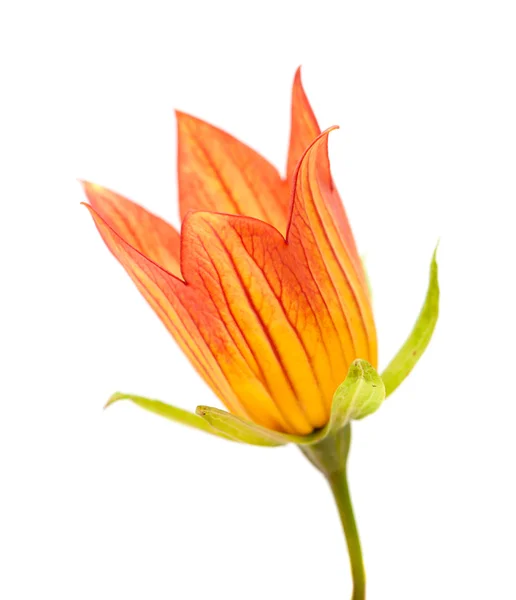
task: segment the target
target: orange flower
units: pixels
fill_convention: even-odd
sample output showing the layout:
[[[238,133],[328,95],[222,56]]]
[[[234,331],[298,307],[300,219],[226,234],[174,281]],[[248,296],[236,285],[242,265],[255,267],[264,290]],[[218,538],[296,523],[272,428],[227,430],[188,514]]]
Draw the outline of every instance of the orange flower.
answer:
[[[322,134],[305,94],[298,69],[293,83],[291,132],[286,179],[260,155],[225,132],[185,113],[177,113],[179,199],[182,221],[181,236],[171,225],[125,198],[96,184],[84,183],[90,211],[105,242],[203,378],[232,413],[275,431],[304,435],[328,423],[333,394],[344,379],[353,360],[360,358],[377,365],[376,333],[365,275],[342,204],[331,177],[327,146],[329,129]]]

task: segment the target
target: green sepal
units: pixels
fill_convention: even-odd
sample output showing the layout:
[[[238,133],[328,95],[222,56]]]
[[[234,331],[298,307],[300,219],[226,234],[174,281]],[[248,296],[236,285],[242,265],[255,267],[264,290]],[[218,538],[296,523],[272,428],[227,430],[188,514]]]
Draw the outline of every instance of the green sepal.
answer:
[[[386,396],[384,382],[372,365],[365,360],[357,359],[350,366],[347,377],[334,393],[330,420],[326,428],[333,432],[339,430],[352,420],[359,420],[376,411],[380,406]]]
[[[439,298],[438,265],[436,260],[437,246],[433,254],[430,270],[429,282],[425,301],[412,331],[404,344],[383,372],[381,376],[385,385],[386,396],[390,395],[403,381],[407,377],[419,360],[429,343],[434,331],[437,322],[439,311]]]
[[[346,379],[337,389],[333,397],[331,412],[328,424],[323,428],[305,436],[282,433],[266,428],[222,410],[204,406],[198,407],[196,412],[212,426],[232,438],[244,443],[265,446],[277,446],[292,443],[300,445],[308,445],[318,443],[329,435],[340,430],[353,419],[360,419],[373,412],[379,407],[385,397],[385,391],[383,381],[373,367],[366,360],[358,359],[351,364]]]
[[[207,421],[196,414],[186,410],[169,405],[158,400],[150,399],[135,395],[116,392],[109,399],[104,408],[122,400],[130,400],[135,404],[149,411],[166,418],[184,425],[201,430],[212,435],[235,441],[237,441],[217,429],[213,429]]]
[[[261,426],[223,410],[217,408],[205,406],[197,406],[196,413],[212,427],[231,438],[246,444],[271,447],[284,445],[290,441],[287,437],[294,437]]]

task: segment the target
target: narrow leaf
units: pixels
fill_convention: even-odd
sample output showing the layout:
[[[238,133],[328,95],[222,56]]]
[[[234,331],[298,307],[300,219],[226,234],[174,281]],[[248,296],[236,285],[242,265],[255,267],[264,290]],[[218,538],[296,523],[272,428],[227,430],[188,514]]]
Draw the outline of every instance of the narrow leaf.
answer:
[[[135,395],[116,392],[110,398],[106,404],[105,408],[121,400],[129,400],[141,407],[149,411],[168,419],[193,428],[199,429],[207,433],[227,439],[235,441],[232,437],[210,426],[208,422],[196,414],[190,412],[167,404],[160,401]]]
[[[222,410],[216,408],[204,406],[198,406],[195,412],[214,428],[236,440],[248,444],[262,446],[279,446],[302,438],[302,436],[293,436],[275,431],[266,428]]]
[[[386,396],[390,395],[410,373],[418,361],[428,345],[432,336],[438,318],[439,308],[439,297],[440,293],[438,279],[438,267],[436,259],[437,246],[431,261],[429,284],[425,300],[418,318],[411,333],[402,347],[383,372],[382,377],[386,391]]]

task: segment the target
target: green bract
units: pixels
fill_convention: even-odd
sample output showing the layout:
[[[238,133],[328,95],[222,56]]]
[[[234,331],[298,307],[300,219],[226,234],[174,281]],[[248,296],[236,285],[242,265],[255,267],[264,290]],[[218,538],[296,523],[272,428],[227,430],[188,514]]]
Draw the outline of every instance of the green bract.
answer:
[[[141,396],[117,392],[110,397],[104,408],[122,400],[130,400],[135,404],[149,411],[176,422],[195,428],[202,430],[208,433],[228,439],[232,439],[215,429],[211,427],[207,421],[192,412],[164,403],[158,400],[146,398]]]
[[[422,309],[411,333],[402,347],[389,364],[382,374],[387,397],[393,392],[409,374],[419,360],[429,343],[434,331],[437,322],[439,311],[439,299],[440,293],[438,279],[438,267],[436,259],[437,246],[434,251],[431,263],[428,289]]]

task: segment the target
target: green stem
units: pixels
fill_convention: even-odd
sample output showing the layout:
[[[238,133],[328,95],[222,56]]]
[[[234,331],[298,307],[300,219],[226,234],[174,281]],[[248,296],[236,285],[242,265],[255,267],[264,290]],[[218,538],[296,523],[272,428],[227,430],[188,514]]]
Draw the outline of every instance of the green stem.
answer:
[[[312,445],[301,447],[302,451],[308,459],[325,477],[329,483],[338,509],[347,544],[353,583],[353,592],[351,600],[364,600],[366,586],[365,573],[360,542],[352,505],[347,478],[347,463],[351,439],[351,425],[347,425],[335,433]]]
[[[366,581],[360,541],[352,505],[347,478],[347,470],[345,465],[342,469],[328,474],[327,478],[335,499],[339,513],[347,544],[353,583],[353,589],[352,600],[365,600]]]

